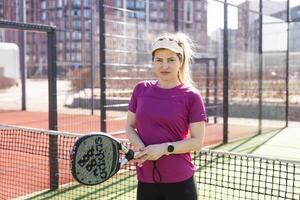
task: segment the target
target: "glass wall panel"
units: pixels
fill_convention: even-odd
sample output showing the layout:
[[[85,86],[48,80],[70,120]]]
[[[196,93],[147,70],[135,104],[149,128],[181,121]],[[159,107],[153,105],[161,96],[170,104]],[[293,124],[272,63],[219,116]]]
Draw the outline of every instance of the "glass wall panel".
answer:
[[[202,86],[200,91],[205,100],[206,106],[207,111],[209,115],[209,119],[207,129],[208,132],[210,132],[212,137],[208,137],[207,141],[213,141],[217,143],[222,142],[223,138],[223,131],[222,133],[223,122],[222,118],[223,114],[223,52],[223,39],[224,17],[224,4],[218,1],[208,0],[206,5],[207,13],[207,46],[198,56],[198,58],[210,58],[210,60],[205,60],[209,63],[202,62],[201,65],[203,72],[205,78],[201,80],[203,88]]]
[[[291,122],[296,121],[300,122],[300,111],[299,107],[300,103],[300,1],[290,1],[290,14],[289,35],[289,76],[290,74],[289,81],[289,119]]]
[[[259,64],[258,59],[258,23],[259,15],[255,12],[251,11],[249,2],[246,1],[236,6],[228,6],[228,33],[229,63],[229,140],[235,139],[237,137],[241,137],[253,135],[258,132],[258,68]]]
[[[263,71],[262,94],[262,130],[269,130],[270,128],[283,127],[285,126],[286,102],[286,72],[287,38],[287,29],[286,16],[287,1],[263,1]]]

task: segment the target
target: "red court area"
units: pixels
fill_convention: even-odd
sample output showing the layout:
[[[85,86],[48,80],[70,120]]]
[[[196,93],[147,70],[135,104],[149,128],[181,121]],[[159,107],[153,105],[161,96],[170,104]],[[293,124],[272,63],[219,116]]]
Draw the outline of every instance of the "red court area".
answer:
[[[0,128],[0,187],[1,189],[0,194],[1,198],[9,199],[34,193],[40,191],[49,189],[50,185],[49,174],[49,159],[47,150],[49,143],[48,137],[36,135],[28,135],[24,134],[20,135],[12,133],[2,133]],[[22,126],[32,128],[48,129],[48,113],[38,112],[12,111],[0,112],[0,124],[13,125]],[[100,130],[100,117],[89,115],[78,115],[58,114],[58,126],[60,131],[64,131],[82,133],[87,133],[93,131]],[[69,183],[73,181],[70,170],[68,154],[75,139],[66,141],[64,138],[59,140],[58,146],[63,144],[63,149],[58,148],[59,164],[59,183],[60,185]],[[222,133],[223,129],[222,124],[208,124],[204,141],[205,146],[222,143]],[[255,132],[255,128],[251,129],[231,126],[230,131],[230,139],[242,137]],[[108,122],[107,128],[109,132],[124,130],[125,120]],[[120,138],[127,138],[124,134],[113,135]]]

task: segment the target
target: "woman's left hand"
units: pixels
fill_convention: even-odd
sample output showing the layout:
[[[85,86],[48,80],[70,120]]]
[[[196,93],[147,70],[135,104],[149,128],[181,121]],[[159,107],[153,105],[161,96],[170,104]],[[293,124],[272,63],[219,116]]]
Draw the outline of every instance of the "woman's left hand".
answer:
[[[163,143],[161,144],[156,144],[147,146],[140,149],[140,153],[139,153],[138,157],[142,157],[146,160],[156,160],[160,158],[161,157],[166,154],[167,148],[167,144]]]

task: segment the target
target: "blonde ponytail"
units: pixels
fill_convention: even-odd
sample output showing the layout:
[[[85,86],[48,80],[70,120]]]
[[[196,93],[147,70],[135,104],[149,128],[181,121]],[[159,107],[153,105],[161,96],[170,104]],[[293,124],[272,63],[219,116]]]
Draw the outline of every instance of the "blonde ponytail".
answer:
[[[186,34],[182,33],[177,33],[173,36],[178,40],[178,44],[183,48],[183,52],[182,65],[179,72],[179,80],[186,85],[194,87],[194,83],[192,79],[191,68],[191,64],[193,60],[194,56],[195,52],[194,54],[193,48],[194,46],[192,41]]]

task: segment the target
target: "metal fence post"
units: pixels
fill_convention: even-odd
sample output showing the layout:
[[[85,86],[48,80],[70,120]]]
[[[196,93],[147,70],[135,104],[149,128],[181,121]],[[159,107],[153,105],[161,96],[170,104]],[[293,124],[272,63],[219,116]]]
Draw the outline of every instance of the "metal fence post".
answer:
[[[94,31],[93,27],[94,23],[94,16],[93,16],[95,12],[94,9],[91,9],[91,13],[90,30],[90,45],[91,51],[90,55],[91,63],[91,96],[91,114],[94,115],[94,89],[95,71],[94,53],[94,39],[93,41],[94,35],[93,33]],[[94,2],[92,2],[90,6],[93,8]]]
[[[48,46],[48,82],[49,92],[48,90],[49,96],[49,129],[52,130],[57,130],[57,82],[56,84],[57,79],[57,75],[56,54],[56,32],[54,29],[52,32],[48,32],[47,34]]]
[[[223,41],[223,63],[224,67],[223,68],[223,144],[228,143],[228,109],[229,111],[228,104],[228,84],[229,80],[228,65],[228,21],[228,9],[227,0],[225,0],[224,3],[224,22]]]
[[[286,62],[286,95],[286,113],[285,117],[286,123],[285,127],[288,127],[289,121],[289,43],[290,25],[290,0],[287,0],[287,45]]]
[[[209,102],[210,94],[210,60],[206,60],[205,62],[206,70],[206,91],[205,104],[208,106],[210,106],[210,100]],[[207,118],[207,122],[209,122],[209,118]]]
[[[52,130],[57,130],[57,82],[56,84],[57,76],[56,53],[56,33],[55,29],[52,31],[47,33],[48,47],[48,75],[49,97],[49,129]],[[57,135],[50,135],[49,138],[49,159],[50,181],[50,190],[54,190],[58,189],[59,182],[58,163],[57,154],[58,148]]]
[[[179,27],[178,16],[178,0],[174,0],[174,31],[177,32],[179,31]]]
[[[213,59],[214,63],[214,100],[215,110],[214,123],[217,123],[218,107],[218,67],[217,58],[215,58]]]
[[[106,68],[105,61],[106,63],[105,56],[105,17],[104,0],[100,0],[99,3],[99,33],[100,53],[100,78],[101,98],[100,104],[101,114],[101,131],[103,132],[107,132],[106,121],[106,79],[105,81],[106,73]]]
[[[258,99],[258,121],[259,125],[258,126],[258,134],[261,134],[262,130],[262,93],[263,71],[263,61],[262,42],[262,33],[263,35],[262,24],[263,17],[262,10],[262,0],[260,0],[259,3],[259,44],[258,48],[259,55],[259,59],[258,84]]]
[[[25,49],[26,41],[25,43],[26,33],[23,31],[19,31],[19,35],[20,53],[20,66],[21,84],[22,97],[21,100],[21,110],[25,111],[26,109],[26,74],[25,51],[26,47]],[[18,2],[20,7],[18,11],[19,11],[19,21],[21,22],[25,22],[26,20],[26,4],[25,0],[22,0]]]

